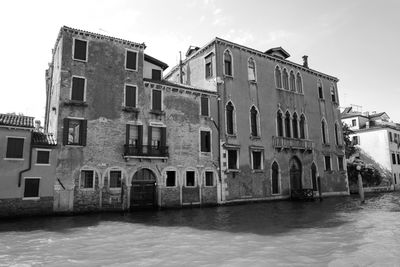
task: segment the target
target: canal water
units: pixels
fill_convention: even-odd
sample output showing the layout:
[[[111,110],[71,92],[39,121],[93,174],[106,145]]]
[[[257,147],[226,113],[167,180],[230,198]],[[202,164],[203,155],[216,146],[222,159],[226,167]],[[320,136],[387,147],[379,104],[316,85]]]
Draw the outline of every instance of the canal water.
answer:
[[[322,201],[302,203],[285,201],[209,208],[130,213],[125,215],[119,213],[68,217],[55,217],[8,220],[0,222],[0,266],[249,266],[400,266],[400,192],[384,194],[367,195],[365,204],[361,205],[356,197],[327,198]]]

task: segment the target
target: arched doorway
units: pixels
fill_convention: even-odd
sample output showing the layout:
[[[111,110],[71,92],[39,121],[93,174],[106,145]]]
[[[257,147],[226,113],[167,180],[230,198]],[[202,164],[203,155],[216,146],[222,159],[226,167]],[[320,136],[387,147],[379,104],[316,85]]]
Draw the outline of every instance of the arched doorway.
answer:
[[[318,190],[317,181],[317,169],[315,163],[312,163],[311,167],[311,171],[312,185],[313,191],[317,191]]]
[[[300,160],[296,157],[292,157],[289,164],[290,168],[290,180],[291,190],[295,190],[302,189],[302,168]]]
[[[133,209],[152,208],[156,207],[156,177],[152,171],[144,168],[137,171],[132,179],[130,197],[130,208]]]

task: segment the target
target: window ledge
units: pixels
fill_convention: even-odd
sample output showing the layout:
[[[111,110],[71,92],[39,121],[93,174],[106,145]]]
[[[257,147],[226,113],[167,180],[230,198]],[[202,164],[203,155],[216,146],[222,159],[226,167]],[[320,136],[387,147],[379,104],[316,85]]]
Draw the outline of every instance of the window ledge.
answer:
[[[175,189],[179,186],[176,185],[174,186],[164,186],[165,188],[170,189]]]
[[[73,58],[74,61],[76,61],[84,63],[88,62],[87,58],[86,60],[81,59]]]
[[[87,102],[83,101],[73,100],[65,100],[64,103],[65,106],[81,106],[86,107],[88,106]]]
[[[261,138],[261,136],[255,136],[251,135],[250,138],[252,140],[260,140]]]
[[[81,188],[80,186],[79,190],[87,192],[93,192],[96,190],[93,188]]]
[[[283,88],[276,87],[277,90],[282,91],[289,93],[300,95],[304,96],[304,95],[303,91],[302,93],[295,91],[288,90]]]
[[[40,197],[23,197],[22,200],[34,200],[35,201],[40,200]]]
[[[165,115],[165,112],[160,110],[150,110],[151,115],[152,114],[159,115]]]
[[[125,70],[128,71],[137,72],[137,68],[135,69],[133,69],[125,67]]]
[[[139,113],[140,111],[139,109],[135,107],[124,106],[123,105],[122,110],[126,112]]]
[[[235,134],[226,134],[226,137],[231,138],[237,138],[237,135]]]
[[[185,188],[197,188],[199,186],[182,186]]]
[[[257,81],[255,80],[249,80],[247,81],[251,84],[257,84]]]
[[[212,151],[208,152],[201,151],[200,154],[200,156],[205,157],[211,157],[212,153],[210,152]]]
[[[35,166],[51,166],[51,164],[47,163],[35,163]]]
[[[109,187],[108,189],[111,191],[121,191],[121,188],[119,187]]]
[[[209,186],[205,185],[202,187],[207,188],[215,188],[216,186],[215,185]]]
[[[4,160],[13,161],[24,161],[24,158],[4,158]]]
[[[325,147],[330,147],[330,144],[326,143],[322,145]]]
[[[224,78],[233,79],[234,77],[235,76],[231,75],[224,74]]]
[[[239,173],[242,172],[238,169],[228,169],[224,172],[227,173]]]
[[[319,98],[319,101],[325,102],[325,99],[323,98]]]
[[[64,146],[71,147],[78,147],[76,148],[81,147],[85,147],[83,145],[75,144],[67,144]]]
[[[264,170],[259,169],[255,169],[254,171],[254,169],[250,172],[255,173],[264,173]]]

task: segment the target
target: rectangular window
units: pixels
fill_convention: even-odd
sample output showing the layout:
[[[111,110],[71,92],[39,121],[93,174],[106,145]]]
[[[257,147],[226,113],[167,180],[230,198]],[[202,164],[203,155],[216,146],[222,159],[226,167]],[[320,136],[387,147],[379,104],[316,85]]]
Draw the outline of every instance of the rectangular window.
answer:
[[[36,163],[39,164],[49,164],[50,162],[49,163],[50,155],[50,151],[42,150],[37,150],[37,156]]]
[[[76,39],[74,39],[74,46],[73,59],[78,60],[86,61],[87,59],[87,41]]]
[[[339,170],[344,170],[344,166],[343,157],[342,156],[338,156],[338,166]]]
[[[232,170],[238,169],[237,158],[237,150],[228,150],[228,169],[234,169]]]
[[[161,74],[161,70],[156,69],[152,69],[152,79],[155,80],[160,81],[162,79]]]
[[[210,131],[200,131],[200,142],[201,152],[211,152],[211,135]]]
[[[392,164],[396,164],[396,156],[393,152],[392,155]]]
[[[129,129],[128,143],[129,145],[138,146],[139,144],[139,126],[137,125],[128,125]]]
[[[252,151],[252,169],[255,170],[261,170],[262,168],[262,152],[260,151]]]
[[[213,70],[212,66],[213,62],[212,63],[213,55],[214,54],[212,54],[208,55],[205,59],[205,77],[206,79],[209,78],[213,77]]]
[[[393,175],[394,177],[394,184],[397,184],[397,180],[395,172]],[[400,178],[400,173],[399,176]]]
[[[392,132],[389,132],[389,141],[392,142],[393,142],[393,139]]]
[[[212,174],[215,174],[211,171],[206,171],[205,174],[205,186],[214,186],[214,175]]]
[[[7,145],[6,158],[11,159],[22,159],[23,157],[24,138],[20,138],[8,137],[7,140]]]
[[[79,77],[72,77],[72,87],[71,96],[71,100],[78,101],[84,101],[85,97],[85,82],[86,84],[85,78]]]
[[[201,115],[204,116],[209,116],[209,98],[207,97],[201,97]]]
[[[24,199],[25,198],[38,198],[39,196],[39,191],[40,179],[36,178],[25,178]]]
[[[159,90],[152,90],[152,110],[155,111],[162,111],[162,92]]]
[[[113,170],[115,171],[110,171],[110,175],[109,179],[110,183],[110,188],[121,188],[121,180],[122,174],[120,170]]]
[[[77,119],[73,119],[65,118],[64,121],[64,127],[63,131],[64,136],[63,143],[65,145],[75,145],[84,146],[86,145],[87,125],[87,120]]]
[[[397,164],[400,165],[400,154],[397,154]]]
[[[137,51],[127,50],[126,51],[126,64],[125,66],[127,70],[132,70],[136,71],[137,69],[137,65],[138,53]]]
[[[186,186],[189,187],[194,187],[195,185],[195,172],[193,171],[187,171],[186,174]]]
[[[166,186],[169,187],[174,187],[176,184],[176,172],[174,171],[167,171],[166,174],[167,175],[166,180]]]
[[[352,125],[353,127],[356,126],[356,119],[353,119],[352,121]]]
[[[159,149],[161,145],[161,128],[159,127],[151,127],[152,131],[152,135],[151,142],[152,149]]]
[[[331,157],[329,156],[325,156],[325,169],[326,171],[330,171],[332,170],[331,167]]]
[[[358,136],[354,136],[353,135],[352,140],[353,145],[359,145],[360,141]]]
[[[136,100],[137,88],[136,86],[126,85],[125,88],[125,106],[128,107],[136,107]]]
[[[80,187],[86,189],[95,187],[94,186],[94,171],[92,170],[82,170],[81,173],[81,180]]]
[[[323,93],[323,89],[321,85],[318,85],[318,89],[319,99],[324,99]]]

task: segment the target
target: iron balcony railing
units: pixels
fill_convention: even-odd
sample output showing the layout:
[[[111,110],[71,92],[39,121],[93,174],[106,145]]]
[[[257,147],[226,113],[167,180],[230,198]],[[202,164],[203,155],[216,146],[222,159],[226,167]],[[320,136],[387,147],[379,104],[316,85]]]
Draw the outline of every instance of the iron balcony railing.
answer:
[[[314,146],[314,144],[312,141],[308,140],[292,138],[285,137],[273,136],[273,148],[290,149],[310,150],[312,150]]]
[[[168,157],[168,146],[162,146],[142,145],[124,145],[124,155],[127,156],[143,156],[162,157]]]

